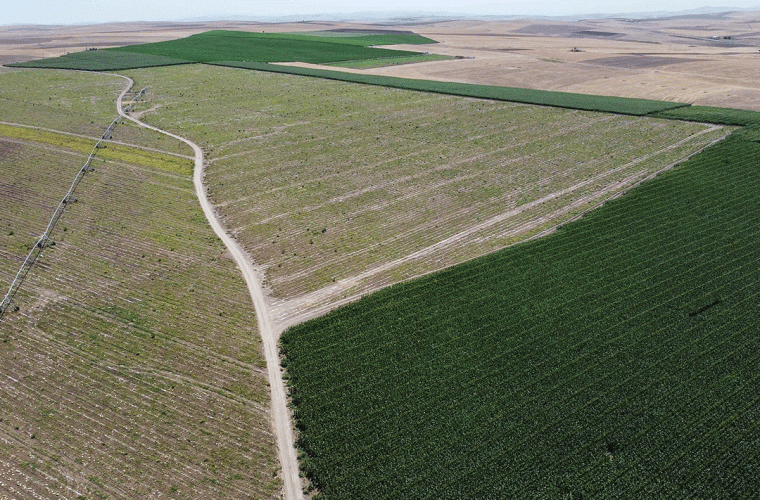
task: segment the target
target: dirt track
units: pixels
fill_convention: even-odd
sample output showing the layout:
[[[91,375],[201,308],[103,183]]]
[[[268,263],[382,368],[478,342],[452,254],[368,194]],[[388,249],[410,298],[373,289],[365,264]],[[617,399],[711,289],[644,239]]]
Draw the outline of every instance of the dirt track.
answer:
[[[127,80],[128,85],[117,98],[117,110],[119,115],[141,126],[158,132],[179,140],[192,147],[195,154],[194,183],[198,199],[205,215],[216,235],[222,240],[240,269],[247,284],[255,308],[260,333],[263,342],[270,386],[272,415],[275,432],[277,438],[284,485],[284,498],[288,500],[303,499],[303,493],[297,457],[294,445],[293,429],[288,411],[285,387],[280,370],[277,340],[280,332],[274,328],[270,319],[270,312],[263,293],[260,280],[256,270],[239,245],[225,230],[217,218],[212,206],[206,195],[206,190],[203,184],[204,166],[204,154],[199,145],[187,139],[147,124],[125,113],[123,109],[123,98],[134,84],[132,79],[117,74]]]

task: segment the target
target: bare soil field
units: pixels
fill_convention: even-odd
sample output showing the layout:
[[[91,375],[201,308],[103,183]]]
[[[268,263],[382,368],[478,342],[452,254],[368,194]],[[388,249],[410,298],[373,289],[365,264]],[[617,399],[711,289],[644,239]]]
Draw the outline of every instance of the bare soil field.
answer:
[[[0,497],[21,498],[276,498],[280,491],[279,469],[269,407],[268,382],[253,310],[237,267],[228,258],[197,204],[191,175],[118,159],[105,159],[114,142],[91,164],[96,170],[85,176],[51,238],[57,245],[47,248],[13,301],[21,310],[3,315],[0,331]],[[88,154],[51,141],[50,131],[3,125],[7,135],[0,139],[0,207],[0,286],[5,292],[29,249],[33,246]],[[126,80],[107,75],[42,72],[65,76],[67,84],[57,97],[60,102],[75,97],[75,80],[80,79],[80,93],[92,96],[115,116],[115,99]],[[57,89],[53,86],[5,108],[3,119],[23,123]],[[41,85],[36,71],[0,75],[0,89],[10,76],[17,85],[26,74],[28,86]],[[74,112],[67,132],[92,125]],[[138,134],[126,125],[118,126],[113,136]],[[78,143],[82,138],[61,133],[56,138]]]
[[[470,59],[432,62],[419,65],[372,70],[381,74],[606,95],[648,98],[744,109],[760,110],[760,12],[737,12],[728,14],[652,19],[606,19],[571,22],[524,20],[495,22],[455,21],[416,26],[412,29],[441,43],[425,47],[431,52],[466,57]]]

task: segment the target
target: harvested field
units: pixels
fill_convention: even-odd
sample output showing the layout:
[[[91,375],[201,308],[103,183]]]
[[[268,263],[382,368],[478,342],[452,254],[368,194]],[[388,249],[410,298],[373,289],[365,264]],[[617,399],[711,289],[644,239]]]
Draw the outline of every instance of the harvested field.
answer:
[[[143,119],[159,127],[170,129],[205,146],[209,161],[205,183],[223,221],[265,273],[267,285],[281,310],[280,320],[295,314],[288,300],[298,298],[299,308],[316,306],[472,258],[546,230],[682,158],[726,132],[703,125],[564,110],[366,86],[315,79],[231,69],[189,66],[129,72],[139,85],[153,89],[143,107],[162,105],[158,112],[144,114]],[[227,89],[218,99],[205,92],[213,84]]]
[[[95,171],[86,175],[75,193],[78,201],[69,205],[51,238],[57,245],[46,249],[13,301],[21,310],[5,314],[0,322],[0,491],[14,498],[276,498],[279,492],[278,466],[268,407],[269,393],[253,309],[237,268],[224,255],[224,247],[214,235],[196,202],[191,176],[117,158],[109,159],[105,155],[94,160]],[[35,242],[87,155],[79,151],[25,138],[20,134],[0,140],[6,158],[0,164],[0,205],[10,209],[0,212],[0,284],[5,292],[24,255]],[[7,76],[27,75],[31,88],[34,72],[0,76],[1,89]],[[111,93],[109,85],[95,95],[105,102]],[[3,116],[10,121],[23,121],[24,113]],[[120,124],[113,137],[132,129]],[[113,77],[97,75],[93,77],[107,83]],[[26,103],[33,114],[36,103]]]

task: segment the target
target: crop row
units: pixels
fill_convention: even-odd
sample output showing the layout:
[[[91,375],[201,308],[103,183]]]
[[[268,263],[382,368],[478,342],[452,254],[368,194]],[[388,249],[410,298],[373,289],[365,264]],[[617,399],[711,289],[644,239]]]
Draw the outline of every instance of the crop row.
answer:
[[[592,497],[683,498],[690,497],[751,498],[758,482],[756,443],[760,433],[757,423],[757,328],[758,324],[760,181],[753,166],[760,158],[760,145],[733,137],[711,148],[551,236],[493,254],[407,284],[394,286],[327,316],[287,331],[282,341],[304,458],[303,468],[327,498],[405,498]]]
[[[740,126],[756,125],[760,123],[760,113],[755,111],[727,108],[720,108],[704,106],[689,106],[663,111],[655,114],[657,116],[672,119]]]

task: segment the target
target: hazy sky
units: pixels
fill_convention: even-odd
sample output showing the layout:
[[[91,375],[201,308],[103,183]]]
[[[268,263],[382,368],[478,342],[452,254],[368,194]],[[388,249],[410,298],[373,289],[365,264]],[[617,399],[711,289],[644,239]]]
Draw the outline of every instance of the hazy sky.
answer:
[[[499,1],[477,0],[380,0],[371,3],[352,0],[135,0],[124,2],[110,2],[87,0],[5,0],[0,13],[0,25],[23,24],[75,24],[120,21],[184,20],[202,17],[223,17],[242,16],[254,18],[263,18],[275,16],[299,16],[305,19],[326,14],[348,14],[360,12],[394,13],[405,12],[438,14],[524,16],[556,16],[601,13],[622,13],[685,10],[710,5],[710,0],[702,2],[691,0],[632,0],[628,1],[580,0],[503,0]],[[715,0],[714,7],[743,8],[760,8],[760,0]]]

